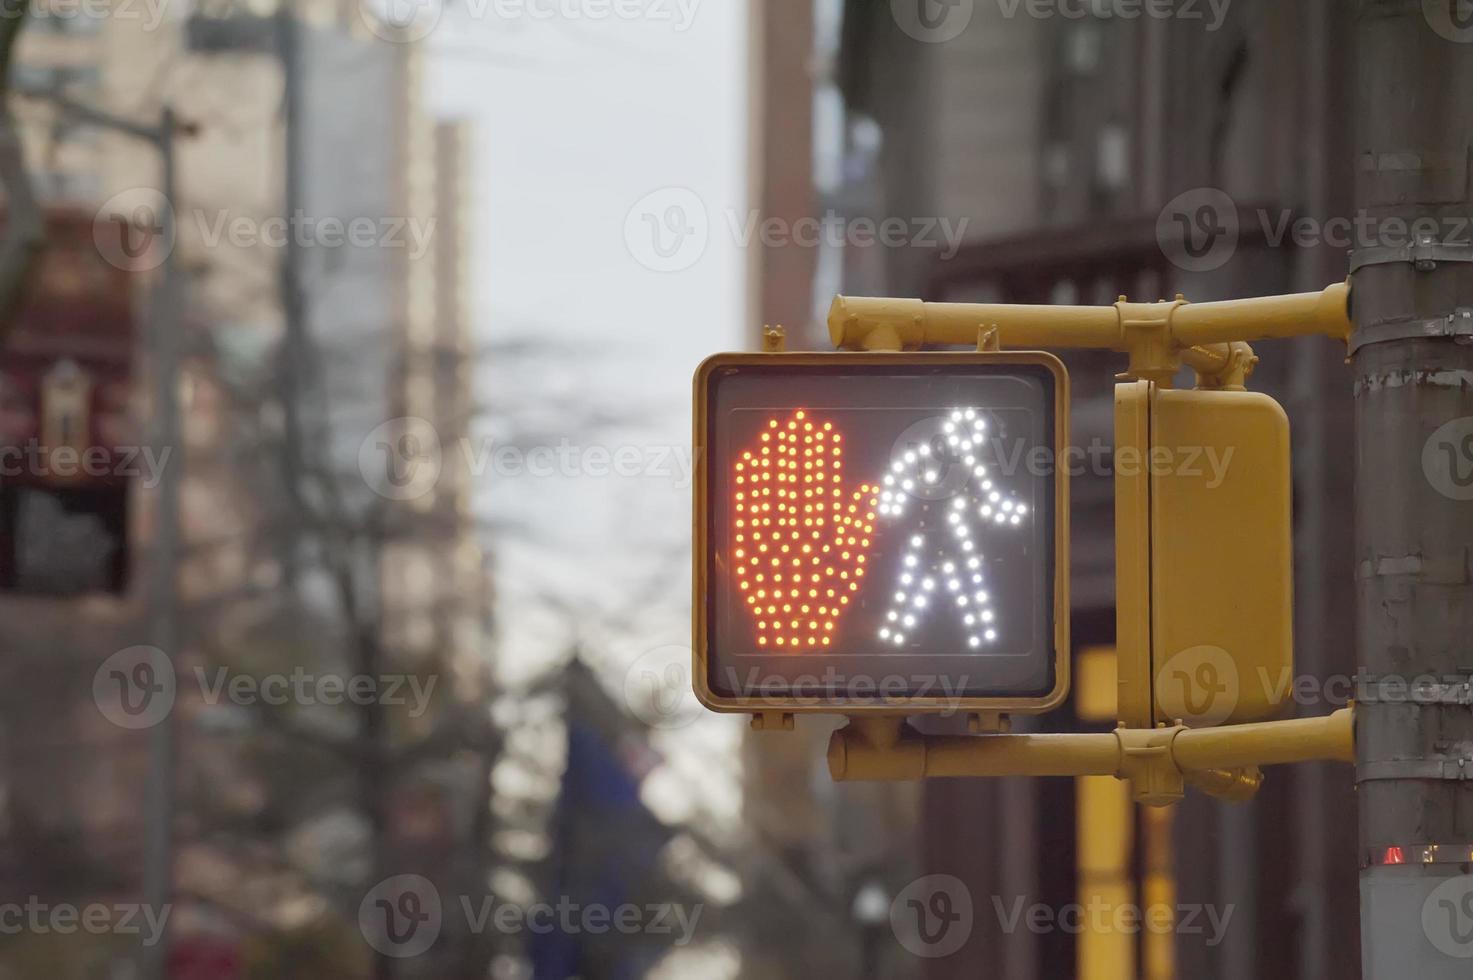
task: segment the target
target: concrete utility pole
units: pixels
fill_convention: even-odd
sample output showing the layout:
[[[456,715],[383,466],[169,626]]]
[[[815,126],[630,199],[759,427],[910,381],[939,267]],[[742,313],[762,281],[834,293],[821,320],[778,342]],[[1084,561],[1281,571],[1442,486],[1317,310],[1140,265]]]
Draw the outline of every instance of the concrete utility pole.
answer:
[[[1470,230],[1470,146],[1473,142],[1473,26],[1458,0],[1357,0],[1355,6],[1358,74],[1355,113],[1358,247],[1352,256],[1356,422],[1356,587],[1360,682],[1357,716],[1357,776],[1360,805],[1363,976],[1367,980],[1466,980],[1473,972],[1473,564],[1473,234]]]

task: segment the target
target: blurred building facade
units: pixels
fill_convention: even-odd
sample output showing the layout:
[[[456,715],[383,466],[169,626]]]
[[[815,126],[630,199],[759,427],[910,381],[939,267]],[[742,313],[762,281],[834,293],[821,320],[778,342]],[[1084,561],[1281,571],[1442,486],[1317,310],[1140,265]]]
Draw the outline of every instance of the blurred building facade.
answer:
[[[178,140],[177,261],[187,281],[181,396],[184,427],[179,584],[185,649],[171,652],[181,671],[268,642],[278,646],[258,669],[285,669],[312,641],[283,627],[282,599],[330,608],[338,601],[320,575],[297,578],[308,536],[284,519],[281,481],[264,447],[280,442],[283,365],[295,365],[300,385],[289,392],[315,440],[300,457],[330,478],[359,510],[383,509],[368,576],[375,644],[411,668],[441,673],[442,691],[469,713],[487,697],[490,584],[478,526],[470,511],[470,456],[459,449],[473,422],[470,324],[466,306],[468,133],[461,123],[433,118],[426,109],[423,46],[389,42],[369,31],[357,4],[303,4],[296,18],[243,6],[176,11],[90,19],[74,4],[23,34],[17,82],[25,148],[48,214],[94,216],[117,195],[160,186],[157,148],[83,118],[69,103],[152,126],[165,104],[198,130]],[[59,886],[70,901],[84,894],[135,895],[141,871],[141,789],[148,764],[146,732],[126,732],[108,722],[93,703],[92,676],[111,653],[146,640],[144,591],[157,488],[129,488],[130,585],[119,596],[0,596],[6,615],[4,673],[35,678],[6,698],[0,795],[5,800],[6,883],[31,892]],[[425,420],[441,440],[440,475],[428,492],[405,501],[377,501],[360,471],[360,451],[371,430],[402,415]],[[260,818],[269,777],[192,731],[236,724],[219,712],[210,716],[181,682],[181,786],[208,786],[247,820]],[[184,888],[268,928],[303,912],[271,900],[308,891],[303,881],[212,895],[258,859],[194,840],[195,822],[183,820],[179,877]],[[158,271],[131,272],[133,408],[140,419],[150,403],[147,337]],[[462,759],[416,777],[442,783],[440,797],[475,796],[491,764]],[[373,244],[323,244],[321,222],[372,221]],[[63,879],[23,855],[38,843],[70,853],[76,873]],[[286,242],[271,241],[268,220],[287,218]],[[316,670],[343,672],[340,662],[317,662]],[[294,347],[294,332],[313,348]]]
[[[762,323],[782,317],[795,347],[828,347],[822,321],[832,291],[956,301],[1109,304],[1122,295],[1149,300],[1181,293],[1196,301],[1318,289],[1347,275],[1345,251],[1277,237],[1286,218],[1349,216],[1352,197],[1348,94],[1354,77],[1344,11],[1327,0],[1288,5],[1249,0],[1224,7],[1223,16],[1125,19],[1081,4],[1077,16],[1029,16],[1029,7],[975,3],[931,5],[944,28],[906,32],[887,3],[817,1],[819,21],[842,6],[839,50],[826,59],[820,29],[811,51],[781,60],[791,41],[753,33],[767,56],[766,78],[786,78],[785,103],[757,120],[764,176],[753,200],[785,217],[801,196],[773,194],[809,173],[812,214],[832,207],[846,217],[965,220],[965,245],[953,256],[925,247],[844,249],[837,275],[798,256],[753,255]],[[1180,902],[1233,910],[1232,926],[1221,945],[1184,930],[1142,975],[1217,980],[1338,980],[1358,974],[1358,927],[1353,777],[1347,768],[1316,765],[1273,770],[1259,799],[1237,807],[1193,795],[1177,810],[1171,871]],[[1076,785],[1070,780],[936,780],[924,786],[920,817],[888,846],[918,850],[917,872],[958,874],[971,889],[978,926],[962,954],[911,966],[926,978],[972,977],[984,968],[1016,980],[1076,977],[1077,936],[1006,929],[993,909],[1020,899],[1058,909],[1079,898]],[[1290,413],[1294,441],[1297,674],[1318,677],[1353,674],[1353,624],[1335,613],[1335,598],[1351,582],[1351,393],[1332,344],[1263,343],[1252,387],[1273,394]],[[1076,653],[1114,644],[1113,481],[1108,471],[1072,479],[1072,630]],[[1205,188],[1224,192],[1238,209],[1237,251],[1217,268],[1192,272],[1172,262],[1157,235],[1157,218],[1177,195]],[[1069,351],[1073,443],[1111,445],[1115,354]],[[810,799],[791,790],[824,779],[820,736],[754,735],[748,761],[762,801],[760,774],[782,767],[788,806],[805,815]],[[808,131],[821,145],[795,140],[786,158],[773,148],[805,106],[818,106]],[[1066,710],[1021,725],[1021,730],[1083,730],[1101,724]],[[1145,877],[1148,841],[1163,831],[1141,820],[1129,862],[1137,883]],[[843,123],[837,138],[823,127],[824,97],[830,83],[842,93]],[[823,141],[838,138],[840,181],[825,182]],[[1336,704],[1304,704],[1301,713],[1328,713]]]

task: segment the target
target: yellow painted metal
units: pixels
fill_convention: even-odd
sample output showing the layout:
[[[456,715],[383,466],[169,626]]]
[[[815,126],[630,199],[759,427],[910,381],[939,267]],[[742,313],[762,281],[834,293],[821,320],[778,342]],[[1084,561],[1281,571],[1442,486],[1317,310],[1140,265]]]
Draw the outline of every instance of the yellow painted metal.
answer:
[[[1230,361],[1229,343],[1320,334],[1342,340],[1349,338],[1348,284],[1339,282],[1320,292],[1197,304],[1190,304],[1179,296],[1173,302],[1133,303],[1123,298],[1110,308],[1037,305],[928,303],[915,299],[836,297],[827,320],[835,348],[857,350],[874,349],[875,343],[912,350],[928,345],[970,345],[976,343],[979,327],[995,325],[1001,346],[1012,348],[1070,347],[1107,349],[1130,353],[1133,377],[1169,385],[1185,350],[1223,346],[1189,355],[1197,362]]]
[[[891,719],[883,739],[876,738],[874,727],[847,726],[833,733],[828,752],[829,769],[834,780],[914,780],[931,777],[980,777],[1018,775],[1061,776],[1112,775],[1133,780],[1136,801],[1164,805],[1180,798],[1182,784],[1189,781],[1211,792],[1229,772],[1235,784],[1252,779],[1254,766],[1311,761],[1354,761],[1354,714],[1351,706],[1329,716],[1194,730],[1179,726],[1143,730],[1119,728],[1109,733],[960,736],[921,735],[898,719]]]
[[[1136,980],[1136,939],[1133,922],[1123,918],[1124,911],[1136,907],[1134,882],[1130,869],[1134,844],[1134,813],[1129,786],[1109,777],[1082,777],[1076,781],[1077,902],[1086,912],[1077,945],[1076,974],[1079,980]]]
[[[1177,975],[1176,952],[1176,930],[1177,886],[1173,840],[1175,812],[1172,808],[1147,808],[1142,815],[1144,830],[1144,877],[1142,891],[1145,924],[1142,946],[1142,980],[1175,980]]]
[[[1087,776],[1076,779],[1077,899],[1082,908],[1101,911],[1086,916],[1077,947],[1077,976],[1082,980],[1135,980],[1135,936],[1115,917],[1115,911],[1136,905],[1131,870],[1135,817],[1129,784],[1107,776]],[[1115,650],[1106,646],[1083,649],[1077,657],[1074,700],[1075,714],[1084,721],[1107,721],[1117,717],[1117,675]]]
[[[1135,465],[1149,474],[1151,515],[1150,556],[1152,678],[1157,722],[1185,721],[1190,726],[1261,721],[1284,715],[1293,673],[1292,529],[1289,421],[1281,406],[1267,395],[1244,391],[1156,390],[1151,391],[1150,456]],[[1117,472],[1132,464],[1116,453]]]
[[[1118,720],[1125,727],[1148,729],[1155,724],[1151,639],[1151,551],[1150,480],[1142,467],[1117,467],[1114,474],[1116,567],[1116,644],[1118,663]],[[1118,384],[1115,390],[1115,454],[1118,459],[1130,454],[1143,459],[1150,449],[1150,382],[1141,381]]]
[[[797,697],[726,697],[710,689],[710,651],[707,644],[707,616],[710,503],[704,465],[698,465],[694,472],[692,537],[693,541],[693,687],[698,700],[711,710],[764,717],[758,727],[787,728],[787,723],[768,725],[766,715],[778,720],[788,713],[814,713],[894,717],[928,713],[979,715],[1048,713],[1067,701],[1070,687],[1069,573],[1070,507],[1068,467],[1056,468],[1054,507],[1055,522],[1054,587],[1054,688],[1040,697],[960,697],[950,696],[873,698],[862,703],[838,705],[831,701]],[[694,380],[693,458],[703,462],[708,452],[707,388],[714,372],[730,366],[772,364],[820,367],[861,364],[902,366],[1025,365],[1045,367],[1054,377],[1054,459],[1058,459],[1069,444],[1069,378],[1064,364],[1052,354],[1036,351],[789,353],[781,350],[781,333],[770,341],[771,353],[727,353],[710,356],[698,367]]]
[[[1210,729],[1182,730],[1173,745],[1173,758],[1185,770],[1228,769],[1309,761],[1354,762],[1354,705],[1325,716],[1226,726]]]
[[[1116,650],[1112,647],[1091,647],[1081,651],[1077,658],[1074,688],[1074,708],[1076,716],[1082,721],[1109,721],[1117,718],[1118,687]]]

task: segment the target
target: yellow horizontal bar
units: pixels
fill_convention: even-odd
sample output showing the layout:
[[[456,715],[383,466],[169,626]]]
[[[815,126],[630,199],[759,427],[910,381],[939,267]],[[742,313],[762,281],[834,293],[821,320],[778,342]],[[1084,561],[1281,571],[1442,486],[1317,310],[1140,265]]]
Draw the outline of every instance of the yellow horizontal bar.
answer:
[[[926,345],[971,345],[977,342],[979,328],[996,326],[1001,346],[1018,349],[1047,348],[1089,348],[1127,351],[1131,346],[1130,325],[1143,314],[1167,320],[1170,339],[1179,350],[1233,342],[1319,335],[1345,340],[1350,336],[1349,286],[1339,282],[1317,292],[1194,304],[1181,301],[1157,304],[1122,303],[1103,307],[997,304],[929,303],[916,299],[835,297],[827,322],[835,348],[873,349],[877,343],[911,349]]]
[[[1354,762],[1354,710],[1346,707],[1327,716],[1182,731],[1173,743],[1172,755],[1183,770],[1226,769],[1257,765],[1269,765],[1311,761],[1327,761]]]
[[[1257,788],[1251,769],[1256,766],[1319,760],[1352,762],[1354,758],[1354,708],[1346,708],[1324,717],[1193,730],[1182,727],[1147,733],[1126,732],[1071,734],[955,736],[926,736],[905,728],[880,735],[875,725],[851,725],[833,733],[827,760],[834,780],[914,780],[931,777],[1052,776],[1122,775],[1128,749],[1144,735],[1166,748],[1163,760],[1193,783],[1217,795],[1239,798]]]

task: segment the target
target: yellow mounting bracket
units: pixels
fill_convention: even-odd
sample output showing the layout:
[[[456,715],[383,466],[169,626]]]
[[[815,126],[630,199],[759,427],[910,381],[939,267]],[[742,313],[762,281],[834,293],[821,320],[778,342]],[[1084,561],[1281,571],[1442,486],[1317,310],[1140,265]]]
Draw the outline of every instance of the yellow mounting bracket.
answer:
[[[1179,295],[1171,302],[1139,303],[1122,298],[1112,306],[1088,307],[1037,305],[928,303],[915,299],[836,297],[827,322],[835,348],[855,350],[911,350],[930,345],[982,345],[980,334],[990,334],[986,342],[1013,349],[1086,348],[1115,350],[1129,355],[1127,378],[1168,386],[1183,362],[1197,371],[1200,387],[1240,388],[1256,361],[1245,342],[1321,334],[1344,341],[1349,339],[1348,284],[1338,282],[1319,292],[1194,304]]]
[[[833,734],[828,751],[828,765],[835,781],[914,780],[933,777],[1048,776],[1113,776],[1131,781],[1137,801],[1159,807],[1181,800],[1186,783],[1228,800],[1246,800],[1256,792],[1263,778],[1258,766],[1313,761],[1354,762],[1354,706],[1321,717],[1198,729],[1178,725],[1151,730],[1120,728],[1110,733],[955,736],[922,735],[898,718],[856,718]]]

